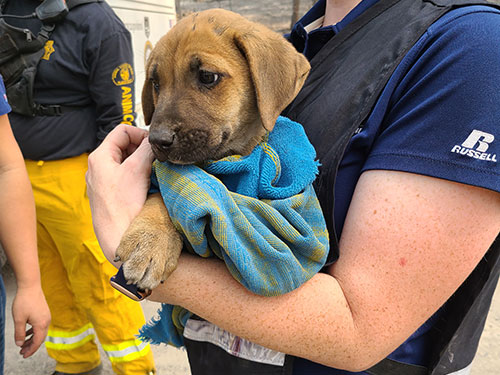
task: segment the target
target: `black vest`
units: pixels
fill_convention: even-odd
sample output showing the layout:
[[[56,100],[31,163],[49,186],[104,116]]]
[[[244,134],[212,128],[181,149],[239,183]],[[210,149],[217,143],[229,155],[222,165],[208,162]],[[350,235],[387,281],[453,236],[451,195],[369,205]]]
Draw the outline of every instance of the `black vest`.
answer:
[[[324,46],[311,61],[311,72],[302,90],[282,114],[303,125],[310,140],[315,147],[322,166],[315,186],[331,237],[329,263],[335,262],[339,255],[338,243],[334,223],[334,186],[339,165],[348,144],[355,131],[362,126],[369,116],[380,94],[394,71],[405,55],[425,32],[429,26],[447,12],[458,7],[469,5],[488,5],[500,7],[486,1],[446,0],[380,0],[343,29]],[[490,250],[466,281],[447,303],[450,309],[457,313],[451,318],[446,315],[447,320],[439,322],[435,328],[439,331],[437,347],[430,372],[436,375],[447,374],[467,367],[474,357],[499,275],[500,241],[498,237]],[[403,369],[387,360],[370,370],[373,374],[410,374],[411,369]],[[324,93],[341,92],[333,101]]]
[[[73,110],[76,108],[57,105],[42,105],[34,102],[33,94],[34,92],[34,83],[37,71],[37,67],[40,60],[44,54],[44,47],[50,36],[56,26],[55,24],[42,24],[40,31],[36,36],[28,29],[23,29],[9,25],[2,17],[0,20],[0,74],[2,75],[6,89],[6,93],[13,112],[28,116],[54,116],[59,115],[68,110]],[[68,10],[77,6],[89,3],[98,2],[104,0],[66,0]],[[7,0],[0,0],[0,16],[7,4]]]

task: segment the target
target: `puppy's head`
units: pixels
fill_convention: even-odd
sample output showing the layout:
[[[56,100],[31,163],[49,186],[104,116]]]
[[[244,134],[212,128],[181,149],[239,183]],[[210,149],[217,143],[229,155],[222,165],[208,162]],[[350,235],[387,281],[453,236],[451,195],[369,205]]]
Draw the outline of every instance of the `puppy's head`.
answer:
[[[179,164],[188,164],[217,159],[234,154],[246,155],[260,142],[264,134],[272,129],[279,114],[297,94],[306,78],[310,68],[309,63],[280,35],[259,24],[253,23],[234,13],[219,9],[213,9],[189,16],[178,22],[156,45],[147,63],[146,80],[142,94],[142,100],[145,122],[150,125],[150,143],[157,159]]]

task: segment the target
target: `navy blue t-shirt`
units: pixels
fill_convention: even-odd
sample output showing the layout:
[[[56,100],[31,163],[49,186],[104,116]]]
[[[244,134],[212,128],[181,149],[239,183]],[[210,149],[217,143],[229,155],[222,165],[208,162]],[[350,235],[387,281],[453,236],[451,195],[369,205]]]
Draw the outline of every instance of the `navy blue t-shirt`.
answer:
[[[8,113],[12,110],[9,104],[7,99],[6,92],[3,79],[1,75],[0,76],[0,116]]]
[[[336,231],[341,235],[344,222],[358,179],[363,172],[369,170],[396,170],[430,176],[493,190],[500,191],[500,167],[498,161],[500,154],[500,49],[500,11],[487,6],[469,6],[449,12],[431,26],[404,58],[388,82],[366,123],[352,138],[339,168],[335,188],[335,207],[334,211]],[[296,25],[289,38],[310,60],[330,38],[378,0],[364,0],[336,25],[319,28],[325,9],[325,0],[320,0]],[[388,357],[406,363],[426,365],[429,359],[428,348],[433,347],[429,331],[437,314],[413,334],[407,341]],[[294,363],[294,375],[341,375],[353,373],[326,367],[297,357]],[[332,101],[343,92],[331,92]],[[445,306],[438,314],[446,314]]]

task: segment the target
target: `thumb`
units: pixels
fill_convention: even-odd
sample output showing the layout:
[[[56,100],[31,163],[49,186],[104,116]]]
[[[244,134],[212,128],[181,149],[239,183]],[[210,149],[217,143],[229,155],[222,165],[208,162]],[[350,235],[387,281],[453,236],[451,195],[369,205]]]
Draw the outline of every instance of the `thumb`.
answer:
[[[145,137],[142,141],[138,148],[123,162],[124,165],[127,164],[129,165],[126,167],[131,167],[135,169],[146,170],[150,170],[153,162],[155,158],[151,148],[151,146],[147,137]]]
[[[26,321],[21,320],[17,319],[14,319],[14,331],[15,329],[14,336],[15,344],[20,347],[22,346],[25,340],[26,334],[26,330],[25,332],[26,326]]]

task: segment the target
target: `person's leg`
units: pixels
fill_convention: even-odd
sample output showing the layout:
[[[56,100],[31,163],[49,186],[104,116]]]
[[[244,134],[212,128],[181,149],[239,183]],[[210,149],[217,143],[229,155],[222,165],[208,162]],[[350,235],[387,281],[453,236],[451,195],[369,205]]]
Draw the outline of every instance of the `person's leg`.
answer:
[[[94,233],[88,199],[86,194],[85,175],[87,168],[87,156],[83,156],[50,163],[55,184],[52,188],[52,195],[57,197],[55,208],[59,214],[51,222],[49,231],[56,244],[67,274],[67,278],[77,306],[84,311],[109,359],[116,374],[132,375],[154,373],[154,363],[150,346],[136,339],[139,329],[145,322],[143,312],[140,304],[129,299],[111,287],[109,279],[117,270],[105,260]]]
[[[58,181],[53,177],[54,169],[52,163],[25,161],[33,189],[37,212],[37,230],[38,252],[41,275],[42,287],[51,312],[52,318],[45,344],[48,353],[56,362],[56,371],[71,373],[79,373],[88,371],[100,365],[100,356],[95,341],[95,332],[85,312],[76,303],[60,252],[51,232],[51,228],[57,227],[63,228],[70,219],[65,213],[65,203],[59,196],[60,187]]]
[[[68,280],[65,269],[55,245],[46,229],[39,223],[37,228],[38,236],[39,258],[41,271],[42,287],[51,311],[52,318],[45,344],[49,356],[56,360],[56,371],[68,373],[80,373],[88,371],[100,365],[100,356],[95,341],[95,332],[85,312],[77,305]]]

